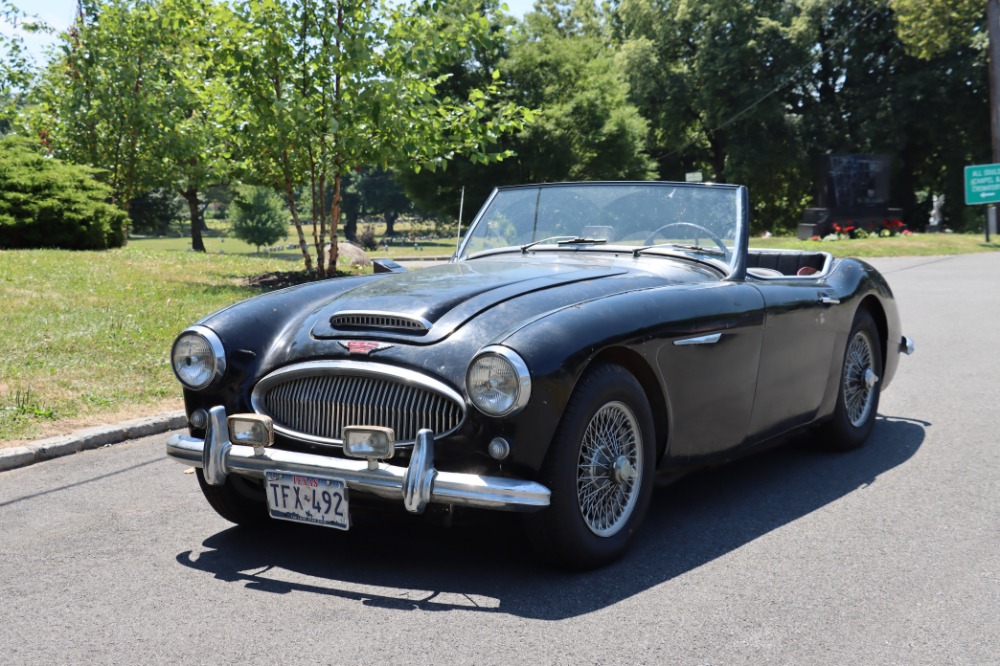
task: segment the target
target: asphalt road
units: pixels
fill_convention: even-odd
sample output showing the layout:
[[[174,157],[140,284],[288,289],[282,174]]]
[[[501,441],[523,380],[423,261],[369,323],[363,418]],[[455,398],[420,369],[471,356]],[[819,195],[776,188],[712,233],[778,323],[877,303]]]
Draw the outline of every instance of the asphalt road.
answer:
[[[555,572],[537,564],[524,547],[515,523],[503,516],[446,529],[404,519],[362,524],[348,533],[287,525],[262,533],[243,532],[216,517],[202,499],[194,477],[164,457],[162,435],[0,473],[0,664],[386,664],[1000,664],[1000,458],[995,426],[1000,377],[1000,253],[973,256],[877,260],[898,295],[906,334],[917,340],[917,355],[904,359],[895,383],[883,396],[878,424],[867,447],[851,454],[829,455],[793,445],[659,489],[645,529],[624,562],[582,576]]]

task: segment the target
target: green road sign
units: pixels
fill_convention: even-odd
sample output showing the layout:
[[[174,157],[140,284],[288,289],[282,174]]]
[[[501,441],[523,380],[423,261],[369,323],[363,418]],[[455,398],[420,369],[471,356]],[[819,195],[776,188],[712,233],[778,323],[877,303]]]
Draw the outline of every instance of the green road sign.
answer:
[[[1000,203],[1000,164],[989,164],[987,165],[977,165],[965,167],[965,200],[968,205]]]

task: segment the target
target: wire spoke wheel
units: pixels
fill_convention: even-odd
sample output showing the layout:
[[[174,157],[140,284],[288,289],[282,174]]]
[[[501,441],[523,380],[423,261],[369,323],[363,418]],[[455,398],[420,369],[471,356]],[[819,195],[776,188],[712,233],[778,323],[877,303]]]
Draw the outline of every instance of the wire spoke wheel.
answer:
[[[883,370],[883,349],[878,328],[871,313],[863,309],[857,312],[844,351],[836,405],[832,415],[819,426],[819,443],[830,450],[847,451],[858,448],[866,442],[875,424],[881,389],[881,374]]]
[[[618,533],[627,522],[637,503],[644,461],[643,456],[642,436],[634,413],[625,403],[614,401],[603,405],[592,418],[583,433],[578,464],[577,483],[577,500],[585,524],[596,536],[607,537]]]
[[[860,427],[869,419],[873,406],[879,377],[875,374],[873,344],[864,330],[856,332],[850,343],[846,354],[842,381],[843,398],[849,422],[855,427]]]

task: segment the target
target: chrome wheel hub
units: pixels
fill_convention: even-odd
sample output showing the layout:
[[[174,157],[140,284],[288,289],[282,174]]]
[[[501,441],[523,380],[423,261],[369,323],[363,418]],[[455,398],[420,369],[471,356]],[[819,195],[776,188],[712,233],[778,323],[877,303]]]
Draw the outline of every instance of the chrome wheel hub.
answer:
[[[631,516],[637,502],[643,465],[641,433],[634,413],[626,404],[617,401],[607,403],[598,410],[584,431],[579,458],[577,481],[577,498],[582,517],[588,528],[598,536],[609,537],[619,532]]]

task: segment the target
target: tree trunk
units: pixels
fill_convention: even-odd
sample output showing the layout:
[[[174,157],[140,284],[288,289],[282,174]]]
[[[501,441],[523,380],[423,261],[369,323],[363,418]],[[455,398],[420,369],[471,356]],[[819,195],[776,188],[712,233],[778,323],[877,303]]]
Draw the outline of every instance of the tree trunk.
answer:
[[[398,212],[392,211],[393,212],[386,211],[383,216],[386,223],[386,231],[385,236],[395,236],[396,234],[394,229],[394,225],[399,216]]]
[[[304,258],[305,270],[311,273],[313,269],[312,259],[298,213],[294,195],[294,190],[290,167],[287,152],[283,152],[282,158],[284,175],[284,184],[285,192],[294,226],[296,230],[299,242],[299,246]]]
[[[193,250],[199,252],[206,252],[202,236],[202,231],[204,224],[202,216],[202,210],[198,196],[198,191],[194,186],[190,186],[185,190],[180,192],[181,196],[186,200],[189,208],[192,246]]]
[[[335,275],[337,260],[339,253],[337,238],[337,231],[339,224],[341,212],[342,197],[341,192],[342,178],[338,169],[334,176],[333,198],[330,219],[330,243],[331,247],[329,261],[327,267],[327,275],[331,276]]]
[[[344,235],[347,240],[353,243],[358,243],[357,232],[357,226],[360,215],[360,211],[356,210],[351,210],[346,215],[346,220],[344,226]]]

